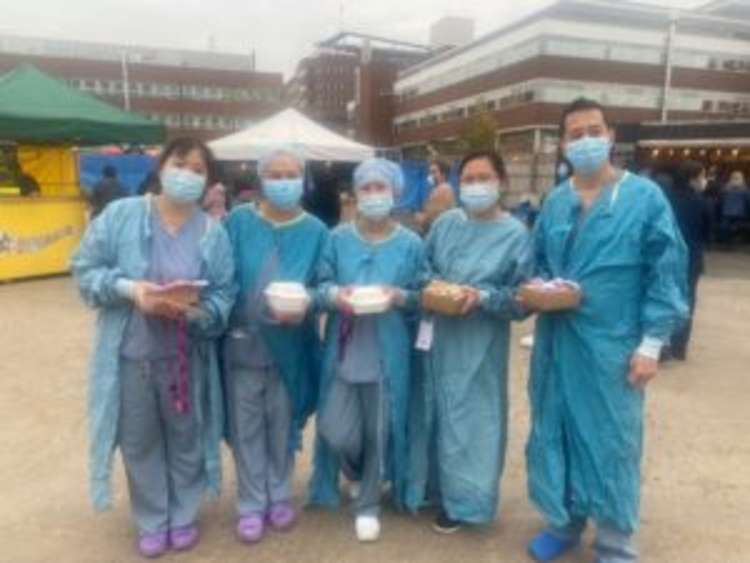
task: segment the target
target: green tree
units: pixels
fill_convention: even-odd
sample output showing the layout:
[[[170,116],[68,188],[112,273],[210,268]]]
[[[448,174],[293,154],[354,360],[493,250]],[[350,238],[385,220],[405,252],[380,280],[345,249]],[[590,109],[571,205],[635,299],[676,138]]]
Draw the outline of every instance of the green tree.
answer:
[[[494,150],[496,137],[497,123],[492,113],[480,103],[480,110],[471,117],[462,136],[462,140],[467,151]]]

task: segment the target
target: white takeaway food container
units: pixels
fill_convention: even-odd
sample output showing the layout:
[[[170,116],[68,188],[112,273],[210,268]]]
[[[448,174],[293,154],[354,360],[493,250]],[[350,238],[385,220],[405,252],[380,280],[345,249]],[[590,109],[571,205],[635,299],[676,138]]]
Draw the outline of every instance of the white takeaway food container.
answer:
[[[302,284],[294,282],[273,282],[264,291],[269,306],[275,313],[288,314],[300,314],[305,313],[310,302],[310,297],[306,289]]]
[[[386,312],[390,306],[390,300],[388,295],[382,287],[378,286],[365,286],[355,288],[348,298],[348,301],[355,315],[359,315],[378,314]]]

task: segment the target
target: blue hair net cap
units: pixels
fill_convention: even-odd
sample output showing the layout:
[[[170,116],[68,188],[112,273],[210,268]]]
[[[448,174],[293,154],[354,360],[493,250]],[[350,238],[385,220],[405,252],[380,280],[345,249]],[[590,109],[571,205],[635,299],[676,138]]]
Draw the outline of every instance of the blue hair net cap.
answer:
[[[381,182],[391,187],[394,191],[394,195],[399,196],[403,190],[404,184],[404,177],[400,166],[394,162],[381,158],[373,158],[365,161],[358,165],[354,172],[354,188],[357,190],[368,183],[375,182]]]
[[[298,148],[293,145],[279,145],[270,148],[264,152],[263,152],[258,160],[258,175],[263,176],[270,165],[275,159],[282,156],[289,157],[296,161],[299,165],[301,171],[304,172],[305,164],[305,160]]]

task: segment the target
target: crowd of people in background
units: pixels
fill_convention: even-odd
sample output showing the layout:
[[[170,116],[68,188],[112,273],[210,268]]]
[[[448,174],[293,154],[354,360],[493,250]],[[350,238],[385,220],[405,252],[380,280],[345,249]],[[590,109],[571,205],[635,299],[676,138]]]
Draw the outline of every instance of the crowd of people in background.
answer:
[[[694,193],[698,195],[703,205],[706,223],[705,230],[702,234],[704,243],[718,250],[731,249],[739,243],[746,243],[750,241],[750,190],[743,170],[730,168],[720,175],[715,166],[707,166],[698,161],[686,160],[660,167],[651,173],[652,178],[669,193],[676,191],[680,194]],[[696,174],[691,179],[690,174]]]
[[[701,237],[702,244],[716,250],[731,250],[739,244],[750,242],[750,189],[745,170],[729,168],[720,173],[716,165],[706,165],[698,161],[686,160],[657,165],[643,169],[642,174],[652,179],[668,193],[681,201],[687,193],[698,193],[705,209]],[[337,225],[343,218],[350,219],[346,209],[353,204],[350,167],[324,163],[307,163],[303,207],[330,227]],[[400,221],[422,236],[426,235],[435,219],[443,212],[455,207],[457,190],[450,182],[451,169],[459,163],[437,158],[429,160],[425,182],[428,188],[425,199],[418,209],[400,213]],[[203,197],[203,206],[211,215],[221,219],[236,205],[258,201],[261,191],[261,180],[256,171],[243,169],[241,173],[225,174],[217,162],[211,174],[213,184]],[[89,198],[92,218],[99,214],[108,203],[128,195],[128,191],[118,179],[116,167],[107,164],[102,170],[101,180],[93,187]],[[531,228],[539,212],[540,205],[525,197],[510,209],[516,217]],[[136,194],[155,193],[159,188],[157,172],[150,172],[139,185]],[[561,154],[555,176],[555,186],[570,178],[572,170]],[[686,179],[685,175],[696,172],[696,166],[700,168],[700,177]],[[696,228],[695,222],[683,227]]]
[[[690,320],[673,336],[670,346],[664,350],[663,360],[684,360],[687,356],[687,350],[692,328],[692,318],[696,306],[698,282],[705,269],[705,252],[709,249],[733,249],[737,243],[750,241],[750,190],[746,184],[743,172],[739,170],[730,171],[724,182],[720,180],[715,167],[706,168],[700,161],[686,160],[659,169],[652,173],[653,180],[662,188],[670,203],[682,236],[688,248],[687,295],[690,308]]]

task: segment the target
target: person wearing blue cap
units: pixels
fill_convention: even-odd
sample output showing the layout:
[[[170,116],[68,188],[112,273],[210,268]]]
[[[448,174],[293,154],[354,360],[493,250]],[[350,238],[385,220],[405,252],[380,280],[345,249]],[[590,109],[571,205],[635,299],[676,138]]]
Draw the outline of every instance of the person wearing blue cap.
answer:
[[[310,504],[336,508],[339,503],[339,471],[351,481],[357,539],[361,541],[376,541],[380,534],[380,509],[382,483],[390,482],[396,507],[403,507],[407,475],[407,413],[410,379],[411,337],[409,315],[416,311],[422,278],[423,253],[421,239],[391,219],[391,211],[404,183],[400,166],[383,159],[371,159],[360,164],[354,172],[354,185],[357,202],[356,220],[334,230],[326,247],[319,270],[319,297],[330,313],[326,329],[318,411],[314,470],[310,486]],[[352,305],[357,288],[379,286],[384,304],[380,313],[355,317]]]
[[[234,456],[238,488],[236,506],[238,517],[235,533],[243,543],[256,543],[264,537],[267,525],[279,531],[288,530],[295,522],[296,512],[292,502],[292,478],[295,450],[299,447],[301,430],[315,406],[318,348],[316,329],[315,304],[299,314],[283,314],[268,307],[265,292],[273,282],[296,283],[310,291],[328,230],[319,220],[303,211],[299,205],[303,190],[304,160],[293,147],[279,147],[268,151],[259,161],[259,174],[262,185],[262,199],[257,205],[245,204],[235,207],[226,221],[226,228],[233,248],[239,297],[232,311],[224,347],[224,366],[230,442]]]
[[[638,526],[645,387],[656,376],[661,348],[687,318],[686,286],[687,252],[668,202],[658,186],[646,178],[613,167],[610,157],[614,137],[601,104],[581,97],[564,110],[560,126],[562,148],[574,174],[549,194],[538,220],[534,238],[537,275],[546,280],[561,278],[575,282],[581,287],[581,304],[573,310],[540,314],[537,321],[528,388],[531,406],[531,429],[527,450],[529,496],[545,518],[547,527],[528,544],[528,552],[536,561],[553,561],[577,546],[588,521],[596,523],[596,563],[626,563],[638,561],[632,537]]]
[[[420,333],[432,336],[418,339],[421,369],[413,379],[410,420],[410,480],[407,499],[409,508],[414,511],[426,505],[436,506],[438,513],[433,527],[436,532],[448,534],[458,531],[463,525],[487,525],[495,519],[499,500],[499,482],[503,469],[507,438],[509,341],[511,321],[526,316],[516,299],[517,286],[530,277],[533,268],[530,235],[526,227],[501,207],[500,200],[507,178],[503,163],[499,156],[489,151],[466,155],[459,167],[461,208],[445,212],[435,222],[426,242],[426,255],[430,278],[459,286],[463,294],[462,312],[454,316],[433,313],[424,315]]]

